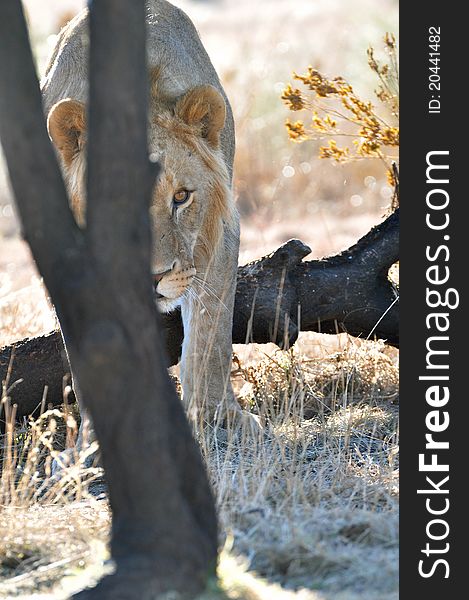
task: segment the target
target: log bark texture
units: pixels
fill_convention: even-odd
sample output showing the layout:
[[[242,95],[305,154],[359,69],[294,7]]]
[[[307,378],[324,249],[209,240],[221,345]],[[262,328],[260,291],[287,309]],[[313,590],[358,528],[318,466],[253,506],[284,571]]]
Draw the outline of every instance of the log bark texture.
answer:
[[[311,249],[299,240],[291,240],[269,256],[239,268],[233,330],[233,343],[264,343],[273,341],[281,346],[294,344],[299,331],[314,331],[334,334],[342,330],[356,336],[384,339],[393,346],[399,346],[398,290],[388,277],[389,267],[399,259],[399,209],[383,222],[375,227],[356,244],[339,255],[320,260],[304,261]],[[23,340],[0,351],[0,376],[3,380],[14,352],[10,384],[20,380],[10,392],[12,402],[16,404],[18,418],[39,410],[45,385],[48,385],[47,402],[55,406],[62,403],[64,381],[68,383],[70,370],[59,331],[35,338]],[[179,312],[162,316],[169,366],[179,361],[183,334],[182,324]]]

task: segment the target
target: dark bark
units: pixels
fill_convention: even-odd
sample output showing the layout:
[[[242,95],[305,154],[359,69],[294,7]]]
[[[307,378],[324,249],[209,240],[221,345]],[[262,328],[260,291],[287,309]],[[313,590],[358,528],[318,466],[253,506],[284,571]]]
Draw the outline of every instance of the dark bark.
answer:
[[[0,4],[0,134],[24,231],[57,312],[66,346],[84,405],[89,409],[100,445],[108,485],[113,516],[111,551],[117,567],[116,574],[105,578],[94,590],[78,594],[84,598],[149,598],[173,589],[190,598],[205,587],[208,577],[214,576],[217,554],[217,529],[214,505],[205,470],[183,410],[165,369],[166,358],[159,330],[161,326],[153,300],[150,271],[150,233],[148,205],[157,170],[148,160],[146,137],[147,109],[147,84],[145,61],[144,0],[102,0],[90,4],[90,96],[88,162],[88,228],[79,230],[70,211],[62,178],[45,128],[40,96],[20,1]]]
[[[70,382],[70,368],[60,331],[56,331],[49,334],[30,339],[23,340],[0,351],[0,381],[5,381],[11,361],[8,395],[12,404],[16,404],[18,409],[17,418],[21,419],[30,415],[38,417],[46,385],[45,406],[59,406],[63,401],[63,394],[64,386]],[[4,430],[4,413],[0,410],[0,431]],[[75,402],[73,391],[68,398],[69,402]]]
[[[399,258],[399,209],[382,223],[375,227],[352,247],[338,255],[321,260],[303,261],[311,249],[299,240],[291,240],[275,251],[272,255],[238,269],[238,284],[236,297],[233,341],[239,343],[250,341],[261,343],[273,341],[279,345],[291,345],[296,339],[299,331],[316,331],[326,333],[336,333],[345,331],[355,336],[385,339],[390,344],[399,346],[399,327],[397,289],[388,279],[388,270]]]
[[[399,240],[399,210],[374,228],[355,245],[339,255],[322,260],[308,261],[302,260],[311,250],[299,240],[291,240],[268,257],[239,268],[233,331],[233,343],[276,341],[280,345],[294,343],[299,331],[317,331],[334,334],[343,330],[355,336],[385,339],[389,344],[399,346],[399,322],[397,290],[387,277],[388,268],[398,260]],[[17,412],[18,417],[27,415],[40,405],[45,383],[49,386],[47,401],[55,406],[62,403],[62,380],[69,370],[60,336],[58,332],[28,340],[23,340],[16,345],[11,381],[23,379],[10,393],[13,402],[18,405]],[[180,354],[183,332],[179,312],[162,316],[169,365],[177,364]],[[13,346],[0,350],[0,378],[5,377]]]

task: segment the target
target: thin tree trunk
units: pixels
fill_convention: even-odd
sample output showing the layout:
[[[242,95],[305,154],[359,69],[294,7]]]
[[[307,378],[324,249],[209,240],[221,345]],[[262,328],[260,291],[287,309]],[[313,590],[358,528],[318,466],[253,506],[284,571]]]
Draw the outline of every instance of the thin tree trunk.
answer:
[[[88,164],[88,197],[87,229],[80,230],[70,211],[62,178],[46,131],[39,90],[20,2],[7,1],[0,4],[0,134],[25,235],[55,306],[72,367],[84,403],[92,415],[106,473],[113,516],[111,551],[117,566],[116,574],[104,579],[95,589],[78,595],[84,598],[153,598],[172,589],[189,598],[204,589],[208,577],[214,576],[217,556],[217,528],[214,504],[202,461],[181,406],[165,369],[166,359],[159,331],[160,323],[154,303],[150,272],[150,233],[148,205],[157,170],[148,160],[146,137],[147,109],[144,0],[102,0],[90,4],[90,94]]]

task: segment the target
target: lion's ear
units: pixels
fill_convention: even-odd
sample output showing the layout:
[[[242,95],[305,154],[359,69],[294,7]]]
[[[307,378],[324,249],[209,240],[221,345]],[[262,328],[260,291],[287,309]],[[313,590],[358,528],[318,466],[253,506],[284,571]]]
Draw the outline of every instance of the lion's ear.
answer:
[[[47,126],[50,137],[61,154],[66,166],[69,166],[73,158],[83,147],[85,140],[86,116],[84,103],[69,99],[58,101],[51,109],[48,115],[47,122]]]
[[[201,135],[212,147],[217,148],[219,144],[219,136],[225,122],[226,112],[226,107],[224,99],[217,89],[210,85],[198,86],[190,90],[176,102],[175,114],[186,123],[193,126],[200,126],[200,131]]]

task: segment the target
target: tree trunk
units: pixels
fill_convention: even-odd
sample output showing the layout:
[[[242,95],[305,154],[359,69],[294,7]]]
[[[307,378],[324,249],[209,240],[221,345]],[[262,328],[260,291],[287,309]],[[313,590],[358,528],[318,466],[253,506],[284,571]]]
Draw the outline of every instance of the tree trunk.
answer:
[[[66,191],[45,126],[39,90],[20,1],[0,3],[0,133],[24,231],[57,312],[67,351],[84,405],[90,411],[101,449],[113,515],[111,551],[117,567],[116,573],[102,580],[94,590],[80,593],[79,598],[153,598],[172,589],[188,599],[205,588],[208,577],[214,577],[217,557],[217,528],[214,504],[204,466],[165,366],[167,361],[159,331],[161,326],[153,298],[150,268],[150,232],[148,206],[157,170],[148,160],[146,136],[147,116],[147,84],[145,48],[144,0],[102,0],[90,4],[90,89],[87,208],[87,229],[79,229],[69,208]]]

